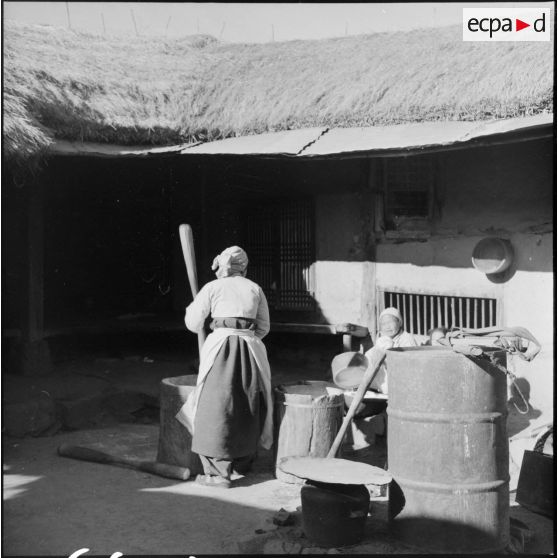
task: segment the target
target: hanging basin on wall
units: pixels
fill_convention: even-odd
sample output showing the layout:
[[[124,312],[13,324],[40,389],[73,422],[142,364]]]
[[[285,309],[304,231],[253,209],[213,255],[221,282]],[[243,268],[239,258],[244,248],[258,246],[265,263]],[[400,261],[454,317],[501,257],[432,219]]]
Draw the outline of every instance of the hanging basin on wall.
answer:
[[[508,269],[512,262],[513,258],[513,248],[508,240],[497,238],[485,238],[478,242],[473,250],[472,259],[473,266],[478,270],[486,274],[493,274],[500,273]]]

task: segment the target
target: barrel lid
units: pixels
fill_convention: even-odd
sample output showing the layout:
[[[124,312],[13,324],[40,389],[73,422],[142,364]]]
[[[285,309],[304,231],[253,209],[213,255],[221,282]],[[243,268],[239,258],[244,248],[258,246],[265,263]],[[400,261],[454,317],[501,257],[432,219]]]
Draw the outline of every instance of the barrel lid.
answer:
[[[279,469],[286,473],[293,475],[297,477],[318,482],[337,484],[365,484],[384,485],[390,483],[392,478],[388,472],[380,468],[364,463],[337,458],[322,458],[306,456],[302,457],[293,456],[281,459],[278,465]]]
[[[275,391],[287,395],[308,395],[314,398],[317,398],[329,394],[327,388],[334,388],[336,387],[334,383],[325,381],[300,380],[288,383],[282,384],[275,387]]]

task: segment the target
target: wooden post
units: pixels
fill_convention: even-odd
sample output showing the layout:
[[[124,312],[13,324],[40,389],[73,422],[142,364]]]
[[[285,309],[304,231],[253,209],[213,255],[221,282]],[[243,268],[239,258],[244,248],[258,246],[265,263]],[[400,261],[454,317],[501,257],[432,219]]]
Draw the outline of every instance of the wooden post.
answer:
[[[208,254],[209,247],[208,242],[207,215],[207,191],[208,169],[206,164],[201,163],[200,203],[201,229],[201,257],[199,257],[201,266],[201,270],[200,279],[208,277],[208,273],[210,254]],[[206,282],[205,280],[200,281],[200,286]]]
[[[372,354],[372,358],[366,371],[362,378],[357,391],[352,401],[348,411],[344,418],[343,422],[326,457],[334,459],[343,439],[348,426],[363,398],[366,391],[377,374],[385,358],[385,351],[374,347]]]
[[[28,300],[27,317],[25,331],[26,340],[30,342],[43,340],[44,314],[44,271],[43,267],[44,261],[43,212],[43,185],[34,183],[32,186],[29,199],[28,228]]]
[[[48,345],[44,338],[44,185],[36,181],[30,181],[28,188],[27,205],[27,243],[25,279],[26,286],[23,305],[22,328],[22,341],[17,354],[18,361],[16,366],[19,372],[28,375],[35,375],[49,373],[51,365]]]
[[[139,36],[138,31],[137,25],[135,17],[134,12],[135,11],[131,10],[131,14],[134,26],[136,36]]]
[[[378,213],[382,210],[378,208],[378,204],[383,202],[382,198],[378,199],[378,159],[369,159],[367,163],[365,192],[361,210],[362,218],[366,220],[365,233],[367,238],[366,247],[366,260],[364,264],[361,294],[361,323],[369,328],[371,338],[366,338],[361,341],[361,348],[367,350],[371,345],[371,339],[375,339],[376,333],[376,253]]]
[[[68,27],[69,29],[73,28],[71,26],[70,13],[69,8],[69,4],[66,0],[65,4],[66,8],[67,19],[68,23]]]
[[[373,170],[371,169],[369,180],[374,182],[371,184],[375,194],[374,199],[374,230],[376,238],[382,237],[385,228],[384,219],[385,189],[385,160],[382,160],[378,168]]]

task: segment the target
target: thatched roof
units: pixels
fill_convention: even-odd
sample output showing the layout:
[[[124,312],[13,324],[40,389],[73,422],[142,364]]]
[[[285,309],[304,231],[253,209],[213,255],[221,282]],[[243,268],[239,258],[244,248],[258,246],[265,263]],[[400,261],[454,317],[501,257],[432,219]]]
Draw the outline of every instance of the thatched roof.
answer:
[[[352,127],[439,120],[477,120],[514,117],[552,111],[553,87],[553,42],[483,43],[463,42],[461,27],[366,35],[315,41],[297,41],[263,44],[223,44],[209,37],[192,37],[180,39],[134,38],[121,39],[90,35],[61,29],[4,22],[4,154],[9,158],[23,157],[43,150],[54,138],[120,144],[166,145],[272,131],[322,126]]]

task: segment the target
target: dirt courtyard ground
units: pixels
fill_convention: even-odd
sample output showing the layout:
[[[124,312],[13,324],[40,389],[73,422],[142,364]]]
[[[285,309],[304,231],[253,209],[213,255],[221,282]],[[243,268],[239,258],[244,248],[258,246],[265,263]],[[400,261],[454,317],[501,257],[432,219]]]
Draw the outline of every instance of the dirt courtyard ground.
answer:
[[[63,442],[92,447],[116,454],[153,459],[157,447],[158,427],[154,425],[121,425],[102,429],[67,433],[48,438],[27,439],[20,442],[10,441],[5,452],[4,483],[4,549],[7,554],[27,555],[42,554],[68,555],[81,548],[89,548],[91,554],[108,556],[117,550],[125,554],[206,554],[239,552],[236,546],[241,534],[249,534],[266,525],[265,520],[281,507],[297,506],[297,487],[281,485],[268,474],[260,472],[239,481],[235,489],[208,489],[191,482],[179,482],[128,469],[77,461],[56,456],[56,447]]]
[[[59,361],[51,375],[24,378],[9,376],[5,382],[3,396],[6,412],[3,423],[3,555],[67,556],[86,547],[91,555],[109,556],[113,553],[153,555],[172,554],[188,555],[205,554],[388,554],[417,552],[393,539],[387,527],[386,497],[373,498],[365,539],[357,546],[334,549],[317,547],[305,538],[301,528],[300,485],[283,484],[274,478],[272,452],[261,452],[253,473],[236,479],[231,490],[202,487],[191,481],[179,482],[124,468],[72,460],[57,455],[57,447],[63,443],[87,446],[118,455],[155,459],[159,432],[156,408],[153,404],[162,378],[192,373],[196,363],[180,354],[138,351],[114,356],[83,356]],[[327,380],[328,360],[291,351],[287,360],[274,359],[274,384],[300,379]],[[26,404],[46,395],[56,403],[62,418],[39,436],[14,435],[16,420],[25,410],[36,408]],[[528,526],[530,535],[524,551],[529,554],[552,554],[554,542],[553,521],[530,512],[512,502],[511,514]],[[273,524],[272,517],[281,507],[293,513],[295,524],[281,528]]]

